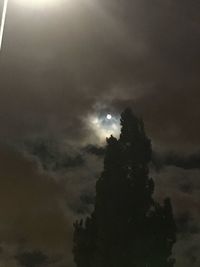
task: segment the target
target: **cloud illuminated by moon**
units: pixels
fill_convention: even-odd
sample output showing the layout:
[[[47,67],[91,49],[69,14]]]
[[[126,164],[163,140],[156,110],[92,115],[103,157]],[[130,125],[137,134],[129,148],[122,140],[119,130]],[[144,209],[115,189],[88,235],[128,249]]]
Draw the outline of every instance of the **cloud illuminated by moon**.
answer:
[[[98,115],[100,114],[95,114],[90,116],[89,115],[88,121],[89,127],[92,131],[98,138],[100,142],[105,142],[106,138],[111,136],[112,135],[116,137],[118,137],[120,132],[120,121],[119,117],[108,114]]]

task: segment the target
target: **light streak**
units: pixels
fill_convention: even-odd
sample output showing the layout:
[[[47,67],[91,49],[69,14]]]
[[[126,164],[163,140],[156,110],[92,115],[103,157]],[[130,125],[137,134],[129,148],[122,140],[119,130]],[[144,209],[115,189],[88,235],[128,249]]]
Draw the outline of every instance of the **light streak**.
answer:
[[[1,22],[0,31],[0,52],[2,48],[3,37],[5,24],[7,11],[8,1],[9,0],[4,0],[3,9]]]

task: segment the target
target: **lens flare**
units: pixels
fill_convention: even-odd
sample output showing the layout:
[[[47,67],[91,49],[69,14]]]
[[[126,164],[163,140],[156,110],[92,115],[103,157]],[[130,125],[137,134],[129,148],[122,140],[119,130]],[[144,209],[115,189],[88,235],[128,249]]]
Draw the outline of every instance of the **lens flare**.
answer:
[[[4,0],[3,9],[1,22],[0,31],[0,51],[2,47],[3,38],[4,30],[6,18],[7,8],[8,4],[8,0]]]

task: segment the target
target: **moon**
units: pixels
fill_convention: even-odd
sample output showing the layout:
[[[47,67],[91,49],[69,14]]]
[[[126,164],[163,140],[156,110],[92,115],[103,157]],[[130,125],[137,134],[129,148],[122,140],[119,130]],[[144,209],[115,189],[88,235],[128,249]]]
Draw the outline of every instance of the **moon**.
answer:
[[[112,119],[112,115],[111,114],[107,114],[106,118],[109,120],[111,120]]]

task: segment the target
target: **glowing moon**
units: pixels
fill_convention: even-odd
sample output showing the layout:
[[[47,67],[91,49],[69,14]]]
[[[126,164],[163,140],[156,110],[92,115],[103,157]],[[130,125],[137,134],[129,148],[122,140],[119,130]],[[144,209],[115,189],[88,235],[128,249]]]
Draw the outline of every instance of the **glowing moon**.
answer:
[[[106,118],[109,120],[111,120],[112,119],[112,115],[111,114],[107,114]]]

